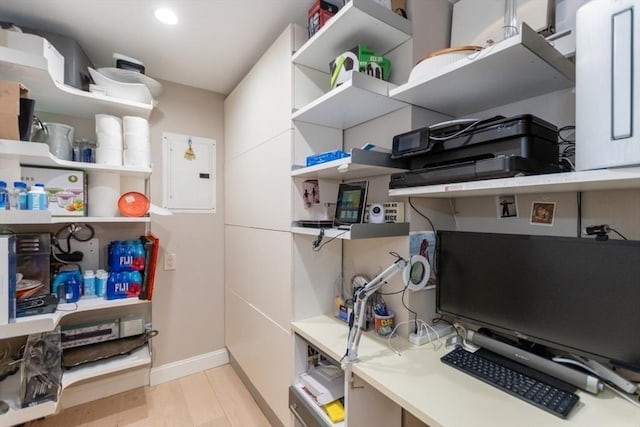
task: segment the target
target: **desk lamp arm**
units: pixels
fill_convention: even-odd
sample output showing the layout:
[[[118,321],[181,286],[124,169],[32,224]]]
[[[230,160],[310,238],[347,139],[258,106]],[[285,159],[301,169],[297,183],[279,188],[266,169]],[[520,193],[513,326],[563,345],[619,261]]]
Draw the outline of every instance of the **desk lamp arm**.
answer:
[[[349,331],[346,355],[347,363],[357,361],[358,357],[357,353],[360,340],[364,327],[366,319],[366,303],[369,297],[390,280],[396,274],[404,269],[407,265],[407,261],[400,256],[394,263],[356,292],[354,298],[354,308],[349,320]]]

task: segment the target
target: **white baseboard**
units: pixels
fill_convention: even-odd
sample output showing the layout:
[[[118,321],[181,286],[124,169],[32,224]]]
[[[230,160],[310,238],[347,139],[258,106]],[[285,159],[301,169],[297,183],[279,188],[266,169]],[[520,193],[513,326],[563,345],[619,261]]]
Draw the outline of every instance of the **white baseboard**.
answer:
[[[152,368],[150,374],[150,385],[152,386],[180,378],[199,372],[229,363],[229,356],[226,349],[219,350],[179,361]]]

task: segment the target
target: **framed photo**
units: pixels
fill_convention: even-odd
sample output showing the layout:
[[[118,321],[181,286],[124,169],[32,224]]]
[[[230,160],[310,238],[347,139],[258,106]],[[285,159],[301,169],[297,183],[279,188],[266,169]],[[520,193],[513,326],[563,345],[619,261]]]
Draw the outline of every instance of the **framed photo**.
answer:
[[[309,208],[312,205],[320,203],[320,198],[319,191],[318,180],[307,180],[303,182],[303,196],[305,207]]]
[[[516,195],[501,195],[496,197],[497,216],[499,219],[508,218],[518,218],[517,202]]]
[[[552,226],[554,221],[556,202],[535,202],[535,200],[532,204],[530,223],[536,225],[541,225]]]

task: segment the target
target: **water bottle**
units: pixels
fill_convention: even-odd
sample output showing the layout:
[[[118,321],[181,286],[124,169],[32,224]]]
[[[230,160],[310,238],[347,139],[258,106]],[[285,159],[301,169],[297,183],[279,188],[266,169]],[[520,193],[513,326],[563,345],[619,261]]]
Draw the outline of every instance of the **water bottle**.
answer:
[[[47,210],[48,205],[47,200],[47,195],[44,189],[44,184],[40,183],[37,183],[32,186],[27,195],[27,206],[29,210]]]
[[[132,271],[129,276],[128,295],[130,297],[138,297],[142,288],[142,274],[138,271]]]
[[[10,194],[10,202],[11,209],[18,210],[28,210],[27,193],[27,184],[21,181],[15,181],[13,185],[13,190]]]
[[[93,270],[86,270],[83,275],[84,289],[84,296],[96,296],[96,276]]]
[[[107,284],[109,277],[109,273],[102,269],[97,269],[95,276],[95,292],[96,296],[104,298],[106,296]]]
[[[80,289],[81,285],[78,279],[76,274],[72,274],[65,282],[65,299],[67,303],[72,303],[77,302],[80,298],[81,294]]]
[[[140,271],[144,270],[145,266],[145,262],[146,254],[143,244],[140,240],[135,240],[133,243],[133,258],[132,269],[135,271]]]
[[[10,210],[9,194],[6,187],[7,186],[5,181],[0,181],[0,210]]]

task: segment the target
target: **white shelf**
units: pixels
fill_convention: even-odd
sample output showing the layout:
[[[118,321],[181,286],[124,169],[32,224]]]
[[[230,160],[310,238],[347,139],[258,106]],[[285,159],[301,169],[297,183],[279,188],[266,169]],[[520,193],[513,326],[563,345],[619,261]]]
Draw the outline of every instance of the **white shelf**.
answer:
[[[334,128],[345,129],[352,127],[364,122],[397,110],[408,105],[403,102],[389,98],[389,90],[396,86],[390,83],[359,72],[353,72],[350,79],[297,111],[292,116],[293,120],[301,121]]]
[[[52,155],[47,144],[40,143],[0,139],[0,158],[16,160],[21,164],[39,166],[53,167],[75,169],[83,170],[89,173],[93,171],[118,173],[120,176],[146,178],[150,176],[152,171],[151,168],[141,168],[122,166],[117,166],[61,160]]]
[[[518,194],[554,192],[601,191],[621,189],[640,188],[640,167],[630,167],[626,168],[620,168],[538,175],[444,184],[396,189],[389,190],[389,196],[405,196],[438,198],[461,197],[469,197],[508,194]]]
[[[77,305],[71,303],[58,305],[58,309],[54,313],[22,317],[16,319],[15,323],[4,325],[0,325],[0,339],[4,339],[14,337],[21,336],[53,330],[59,323],[63,317],[77,313],[95,310],[105,309],[149,303],[149,300],[141,300],[137,298],[131,298],[112,300],[108,300],[101,298],[88,298],[78,300]]]
[[[90,363],[73,368],[64,371],[62,381],[63,390],[68,387],[76,383],[101,376],[115,373],[134,368],[145,366],[151,364],[151,358],[148,344],[144,345],[128,354],[117,356],[101,361]]]
[[[69,370],[63,371],[61,395],[65,388],[82,381],[135,368],[151,365],[150,346],[146,345],[126,355],[117,356],[103,361],[91,363]],[[0,399],[6,401],[10,406],[10,411],[0,417],[0,425],[16,425],[54,414],[58,406],[58,402],[47,402],[27,408],[20,408],[19,397],[20,374],[16,373],[4,381],[0,390]]]
[[[151,216],[137,217],[103,217],[81,216],[52,217],[48,211],[38,211],[20,210],[0,211],[0,224],[58,224],[81,223],[151,223]]]
[[[347,240],[374,238],[408,236],[409,232],[409,223],[390,223],[376,224],[364,223],[362,224],[353,224],[350,230],[343,230],[335,228],[328,228],[324,229],[324,235],[325,239],[330,239],[334,238]],[[297,234],[314,236],[318,236],[321,228],[299,227],[294,223],[291,229],[292,233]]]
[[[390,97],[456,117],[461,116],[551,92],[572,87],[574,83],[575,65],[524,23],[519,34],[496,44],[468,57],[443,67],[420,80],[409,82],[390,91]]]
[[[292,59],[295,64],[302,65],[325,72],[329,71],[329,62],[342,53],[353,48],[357,43],[362,44],[383,55],[411,38],[412,32],[412,26],[410,21],[392,12],[388,9],[370,0],[351,0],[293,55]]]
[[[390,154],[375,151],[356,149],[351,150],[350,156],[308,167],[294,166],[291,173],[292,177],[311,179],[336,179],[345,180],[356,179],[373,176],[384,175],[403,171],[408,169],[408,163],[403,161],[390,159]]]
[[[35,109],[39,111],[88,118],[98,113],[112,114],[117,116],[132,115],[148,119],[153,109],[152,105],[83,91],[54,81],[49,73],[47,60],[42,56],[32,54],[18,50],[0,46],[0,71],[3,79],[21,82],[30,90],[29,96],[36,100]]]

